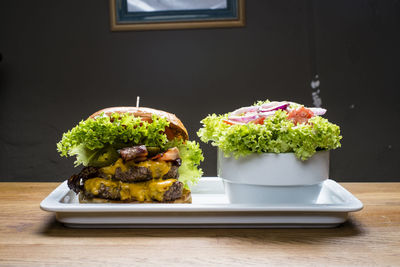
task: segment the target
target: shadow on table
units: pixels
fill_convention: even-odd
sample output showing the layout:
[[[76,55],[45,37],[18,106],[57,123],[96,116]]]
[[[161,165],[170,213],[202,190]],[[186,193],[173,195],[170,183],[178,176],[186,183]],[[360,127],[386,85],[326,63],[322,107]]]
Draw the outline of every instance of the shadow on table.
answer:
[[[113,228],[91,229],[69,228],[56,221],[55,216],[49,216],[49,220],[39,230],[39,234],[51,237],[80,238],[132,238],[138,237],[145,238],[167,238],[186,237],[190,238],[194,237],[205,238],[232,238],[253,243],[285,242],[296,243],[309,243],[322,242],[345,237],[353,237],[365,235],[366,231],[358,220],[350,217],[348,221],[334,228],[280,228],[238,229],[224,228],[214,229],[210,228],[204,229],[200,228],[192,229],[170,229],[148,228],[141,229],[125,228]]]

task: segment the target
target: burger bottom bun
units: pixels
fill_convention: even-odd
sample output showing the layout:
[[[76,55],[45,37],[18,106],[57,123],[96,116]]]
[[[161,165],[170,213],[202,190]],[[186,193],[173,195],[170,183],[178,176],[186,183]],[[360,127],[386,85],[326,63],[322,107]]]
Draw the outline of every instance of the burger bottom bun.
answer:
[[[192,199],[190,190],[184,189],[184,190],[181,197],[173,201],[167,201],[163,202],[155,201],[143,201],[145,202],[133,201],[125,200],[123,201],[119,200],[115,200],[99,198],[88,198],[81,193],[79,193],[79,202],[82,203],[123,203],[136,204],[151,203],[155,203],[176,204],[183,204],[188,203],[188,204],[192,203]]]

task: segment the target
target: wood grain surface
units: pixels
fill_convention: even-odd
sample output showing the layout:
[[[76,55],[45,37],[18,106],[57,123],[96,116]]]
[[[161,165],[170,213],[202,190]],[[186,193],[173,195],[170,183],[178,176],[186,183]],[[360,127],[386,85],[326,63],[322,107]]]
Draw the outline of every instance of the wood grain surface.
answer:
[[[57,187],[59,183],[0,183],[0,266],[188,266],[272,266],[276,265],[285,266],[400,266],[400,183],[341,183],[364,203],[364,210],[351,214],[348,221],[339,227],[331,229],[70,229],[55,221],[54,214],[40,210],[39,204],[51,191]]]

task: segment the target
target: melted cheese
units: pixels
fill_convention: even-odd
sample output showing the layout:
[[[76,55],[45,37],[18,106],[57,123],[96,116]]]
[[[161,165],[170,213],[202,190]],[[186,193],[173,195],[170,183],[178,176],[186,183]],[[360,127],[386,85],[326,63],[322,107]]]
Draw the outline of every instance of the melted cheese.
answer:
[[[145,167],[149,169],[150,169],[153,178],[161,178],[166,174],[167,174],[171,167],[171,162],[161,161],[153,161],[149,160],[147,161],[141,162],[135,165],[139,167]]]
[[[99,190],[102,183],[105,187],[116,188],[119,186],[119,181],[114,181],[101,178],[93,178],[91,179],[86,180],[84,185],[85,191],[89,192],[93,195],[95,196],[99,194]]]
[[[84,185],[86,191],[91,193],[92,195],[96,196],[99,194],[99,190],[102,184],[107,187],[111,187],[107,190],[119,190],[119,196],[121,200],[136,200],[140,202],[149,201],[155,200],[162,201],[165,193],[172,185],[173,183],[177,181],[176,179],[158,180],[151,180],[146,182],[134,183],[124,183],[120,181],[115,181],[102,178],[93,178],[87,180]]]
[[[148,192],[150,192],[152,200],[153,199],[157,199],[155,200],[161,201],[163,200],[164,194],[172,185],[172,184],[178,180],[175,179],[169,179],[165,180],[153,180],[148,182]]]
[[[128,171],[128,166],[123,162],[122,158],[119,158],[115,163],[109,166],[101,168],[101,172],[107,175],[114,175],[117,168],[120,168],[122,172],[124,172]]]
[[[124,172],[128,171],[129,167],[137,166],[138,167],[144,167],[148,168],[151,172],[153,178],[161,178],[166,174],[167,174],[170,169],[172,164],[171,162],[161,161],[155,161],[149,160],[137,163],[133,162],[134,161],[129,161],[125,163],[123,162],[122,158],[119,158],[114,164],[100,169],[101,172],[109,176],[111,176],[115,175],[116,168],[120,168],[122,172]]]

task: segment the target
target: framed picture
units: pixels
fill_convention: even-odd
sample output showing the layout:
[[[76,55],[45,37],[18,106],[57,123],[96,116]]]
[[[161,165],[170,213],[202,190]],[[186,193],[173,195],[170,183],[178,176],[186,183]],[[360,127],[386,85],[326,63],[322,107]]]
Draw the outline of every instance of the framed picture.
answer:
[[[116,31],[147,30],[154,30],[177,29],[200,28],[237,27],[241,27],[245,25],[245,0],[110,0],[110,8],[111,30]]]

